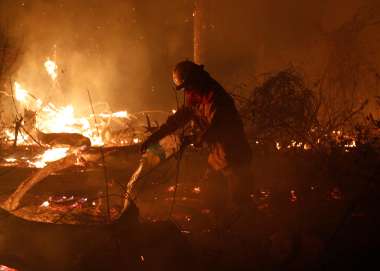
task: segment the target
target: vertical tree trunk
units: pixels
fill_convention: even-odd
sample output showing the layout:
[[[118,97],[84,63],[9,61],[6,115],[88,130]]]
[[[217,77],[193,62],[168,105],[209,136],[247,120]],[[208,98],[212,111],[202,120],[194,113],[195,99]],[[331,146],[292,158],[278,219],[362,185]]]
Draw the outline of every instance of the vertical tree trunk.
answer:
[[[209,0],[194,0],[193,22],[194,26],[193,28],[194,50],[194,62],[199,64],[205,62],[205,34],[207,26],[206,20],[207,14],[207,7]]]

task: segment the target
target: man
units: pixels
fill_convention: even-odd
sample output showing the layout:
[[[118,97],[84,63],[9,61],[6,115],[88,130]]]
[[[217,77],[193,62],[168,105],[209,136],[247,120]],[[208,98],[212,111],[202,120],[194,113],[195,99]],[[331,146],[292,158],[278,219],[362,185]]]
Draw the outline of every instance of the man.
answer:
[[[184,105],[173,115],[169,117],[165,123],[142,144],[142,149],[143,153],[151,144],[157,143],[161,139],[171,133],[183,127],[192,121],[199,130],[198,143],[205,143],[210,149],[208,160],[210,168],[208,171],[208,178],[210,182],[217,186],[221,183],[223,179],[227,181],[228,193],[228,197],[227,202],[229,206],[240,207],[249,200],[251,179],[250,171],[251,155],[252,157],[250,146],[245,135],[242,121],[235,106],[233,99],[223,88],[220,84],[216,81],[203,69],[203,65],[198,65],[190,61],[183,61],[177,64],[173,72],[173,80],[177,91],[183,90],[185,99]],[[208,189],[210,193],[215,189]],[[222,199],[218,199],[220,204]]]

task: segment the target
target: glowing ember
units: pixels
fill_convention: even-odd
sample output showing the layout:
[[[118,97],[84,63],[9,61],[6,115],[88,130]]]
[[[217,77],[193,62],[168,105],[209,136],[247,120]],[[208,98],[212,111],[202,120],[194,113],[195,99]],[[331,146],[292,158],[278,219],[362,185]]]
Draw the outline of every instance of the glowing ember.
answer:
[[[290,193],[290,201],[294,203],[295,202],[297,201],[297,196],[295,190],[291,190]]]
[[[303,150],[310,150],[311,149],[311,145],[309,144],[304,144],[303,148],[305,149]]]
[[[58,75],[57,71],[58,69],[58,67],[56,63],[50,59],[49,58],[45,61],[44,65],[47,72],[53,81],[55,81]]]
[[[346,148],[355,148],[356,146],[356,141],[354,140],[353,139],[350,143],[346,144],[345,145]]]
[[[5,265],[0,265],[0,271],[17,271],[17,269],[11,268]]]
[[[276,142],[276,149],[279,150],[281,149],[281,146],[279,142]]]
[[[41,207],[45,207],[45,208],[49,207],[50,204],[49,201],[45,201],[39,206]]]
[[[200,187],[194,187],[193,190],[194,193],[199,194],[201,191]]]
[[[334,187],[330,193],[330,195],[331,199],[336,200],[341,200],[343,197],[343,195],[341,191],[338,187]]]

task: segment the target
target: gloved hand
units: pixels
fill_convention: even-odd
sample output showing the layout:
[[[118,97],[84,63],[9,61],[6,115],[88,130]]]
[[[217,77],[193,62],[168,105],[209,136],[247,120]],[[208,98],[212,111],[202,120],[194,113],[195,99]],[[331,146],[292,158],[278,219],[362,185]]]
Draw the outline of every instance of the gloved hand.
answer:
[[[154,144],[156,142],[152,140],[152,137],[148,137],[142,144],[140,148],[140,151],[142,154],[146,152],[150,145]]]
[[[142,144],[140,149],[141,153],[145,153],[147,149],[148,149],[150,145],[158,143],[161,139],[170,133],[170,131],[168,131],[168,126],[165,124],[164,124],[155,132],[148,137]]]

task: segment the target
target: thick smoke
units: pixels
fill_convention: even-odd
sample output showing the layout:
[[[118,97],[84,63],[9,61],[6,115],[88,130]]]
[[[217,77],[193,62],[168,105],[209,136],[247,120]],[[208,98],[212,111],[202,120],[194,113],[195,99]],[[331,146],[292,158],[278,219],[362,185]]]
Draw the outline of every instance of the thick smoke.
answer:
[[[124,108],[132,111],[150,108],[169,108],[175,104],[170,80],[172,67],[177,61],[192,57],[193,25],[192,21],[193,1],[189,0],[174,1],[164,0],[149,1],[127,0],[50,0],[0,0],[2,19],[20,36],[24,52],[21,65],[15,78],[24,84],[26,88],[47,98],[80,104],[83,109],[88,111],[87,88],[91,91],[94,100],[108,102],[115,111]],[[341,51],[336,39],[346,23],[350,21],[361,8],[368,8],[379,15],[379,5],[376,0],[297,1],[257,0],[220,1],[208,0],[207,20],[203,24],[204,37],[202,44],[206,53],[204,64],[216,78],[228,86],[238,83],[255,74],[279,70],[291,64],[303,69],[308,78],[317,81],[326,69],[333,54]],[[370,65],[373,70],[379,70],[380,57],[378,36],[379,26],[373,25],[365,29],[355,37],[355,41],[349,40],[339,44],[347,44],[347,51],[355,50],[361,53],[353,57],[364,60],[358,65]],[[59,93],[51,85],[41,63],[48,57],[55,59],[60,68],[59,75]],[[362,88],[372,89],[373,85]]]
[[[183,18],[166,19],[165,15],[174,14],[175,5],[165,12],[155,1],[147,5],[143,5],[138,1],[104,1],[99,0],[81,1],[72,0],[60,1],[27,0],[23,1],[1,1],[2,20],[12,31],[17,33],[23,53],[20,59],[20,65],[14,79],[20,82],[26,89],[47,100],[62,103],[73,103],[83,110],[88,110],[87,88],[91,93],[94,101],[108,102],[114,110],[126,109],[132,111],[152,107],[167,107],[174,103],[173,95],[170,83],[170,71],[175,62],[174,57],[183,58],[191,55],[191,44],[184,45],[184,40],[179,38],[185,33],[177,28],[191,26],[191,21],[185,21],[187,10],[191,14],[191,9],[181,8],[186,12],[181,14]],[[43,63],[49,57],[59,65],[58,84],[53,85],[43,67]],[[183,50],[177,54],[173,51]],[[176,20],[181,22],[176,24]]]

